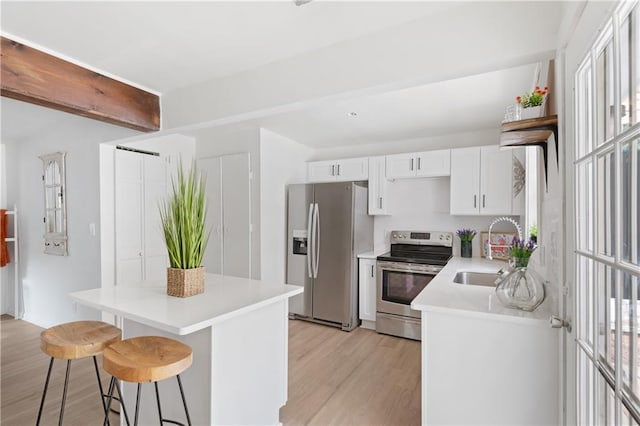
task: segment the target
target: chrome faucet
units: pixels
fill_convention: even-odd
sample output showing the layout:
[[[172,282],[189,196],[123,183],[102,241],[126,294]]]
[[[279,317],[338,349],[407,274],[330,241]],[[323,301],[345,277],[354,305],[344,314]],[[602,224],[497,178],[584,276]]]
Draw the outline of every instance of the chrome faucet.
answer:
[[[519,224],[514,220],[508,217],[498,217],[490,224],[488,232],[487,251],[487,258],[492,261],[492,257],[491,236],[492,228],[496,223],[501,222],[507,222],[512,223],[515,227],[517,231],[519,240],[522,241],[523,237],[522,236],[522,230]]]

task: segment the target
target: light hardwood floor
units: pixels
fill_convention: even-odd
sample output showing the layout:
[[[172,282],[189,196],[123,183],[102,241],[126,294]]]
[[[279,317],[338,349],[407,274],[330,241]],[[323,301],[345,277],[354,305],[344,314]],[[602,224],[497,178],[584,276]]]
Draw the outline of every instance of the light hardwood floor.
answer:
[[[372,331],[359,328],[349,333],[332,328],[300,321],[289,321],[289,401],[281,410],[281,421],[286,425],[405,425],[420,424],[420,343],[378,334]],[[0,327],[1,384],[0,393],[1,405],[0,424],[18,426],[35,424],[39,404],[49,358],[39,350],[39,335],[42,329],[26,322],[13,320],[10,316],[2,316]],[[92,360],[86,359],[73,362],[63,424],[83,426],[102,423],[102,413]],[[43,416],[43,425],[57,424],[57,420],[66,363],[56,360]],[[108,384],[107,375],[103,374],[103,384]],[[117,424],[117,416],[112,415],[113,424]]]

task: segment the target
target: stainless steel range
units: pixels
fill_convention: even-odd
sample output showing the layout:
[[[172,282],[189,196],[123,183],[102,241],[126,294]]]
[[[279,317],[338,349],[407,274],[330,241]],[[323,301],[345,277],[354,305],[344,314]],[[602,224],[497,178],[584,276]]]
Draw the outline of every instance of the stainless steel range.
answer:
[[[429,283],[444,266],[452,256],[452,249],[453,233],[440,232],[392,231],[391,236],[391,251],[377,257],[377,299],[376,332],[388,334],[421,341],[421,313],[410,308],[411,302]]]

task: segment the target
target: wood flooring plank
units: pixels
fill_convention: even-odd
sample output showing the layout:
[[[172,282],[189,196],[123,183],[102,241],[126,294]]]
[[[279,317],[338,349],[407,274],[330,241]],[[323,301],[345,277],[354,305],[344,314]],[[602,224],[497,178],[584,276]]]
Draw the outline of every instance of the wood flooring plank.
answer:
[[[421,359],[419,342],[378,334],[373,331],[360,328],[350,332],[293,319],[289,324],[289,384],[287,404],[280,410],[280,420],[285,425],[419,425],[421,420]],[[3,315],[0,322],[0,355],[1,359],[0,397],[1,403],[0,424],[13,426],[34,425],[49,360],[40,350],[39,334],[43,330],[24,321],[18,321]],[[83,426],[102,423],[102,412],[92,360],[88,358],[73,362],[63,424]],[[54,364],[54,369],[45,405],[43,426],[57,424],[66,362],[58,360]],[[118,415],[111,415],[113,425],[119,424]],[[108,379],[105,372],[102,380],[106,390]]]

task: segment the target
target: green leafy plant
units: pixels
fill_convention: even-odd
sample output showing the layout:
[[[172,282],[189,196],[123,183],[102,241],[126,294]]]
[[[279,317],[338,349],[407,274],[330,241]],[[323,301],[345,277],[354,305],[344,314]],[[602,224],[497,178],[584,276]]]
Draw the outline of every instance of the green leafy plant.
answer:
[[[535,224],[531,226],[530,231],[530,240],[531,240],[535,243],[537,243],[537,237],[538,233],[537,224],[536,226]]]
[[[521,105],[522,108],[526,108],[538,106],[542,105],[546,96],[548,92],[548,87],[544,87],[542,90],[539,86],[536,86],[534,90],[530,93],[525,93],[524,95],[516,97],[516,102]]]
[[[205,177],[196,169],[195,162],[186,174],[180,161],[176,178],[172,178],[172,185],[171,192],[166,200],[160,206],[160,214],[164,236],[168,252],[171,267],[179,269],[189,269],[201,267],[204,253],[209,237],[209,232],[206,228],[205,220],[206,212]]]

